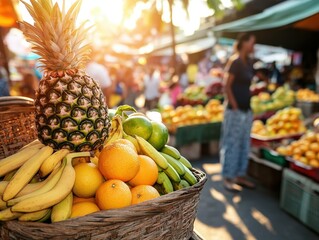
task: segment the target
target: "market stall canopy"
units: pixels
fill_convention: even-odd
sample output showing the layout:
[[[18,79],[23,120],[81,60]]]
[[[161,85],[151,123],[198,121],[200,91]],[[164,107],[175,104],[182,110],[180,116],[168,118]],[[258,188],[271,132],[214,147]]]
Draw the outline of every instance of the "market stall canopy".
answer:
[[[231,22],[219,25],[212,28],[213,32],[241,32],[262,30],[276,28],[292,24],[302,20],[304,20],[302,24],[298,27],[306,28],[303,26],[310,22],[311,24],[315,26],[315,31],[318,26],[318,21],[313,23],[317,18],[305,20],[306,19],[319,13],[319,0],[307,0],[299,1],[289,0],[276,5],[267,9],[260,13],[244,18]]]
[[[16,12],[14,2],[18,2],[17,1],[7,0],[0,0],[0,27],[15,27],[17,26],[18,16]]]

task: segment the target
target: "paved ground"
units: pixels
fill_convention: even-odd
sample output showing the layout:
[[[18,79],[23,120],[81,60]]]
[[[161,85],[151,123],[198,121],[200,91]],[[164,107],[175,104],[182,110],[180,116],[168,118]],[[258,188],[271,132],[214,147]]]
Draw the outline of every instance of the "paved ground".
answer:
[[[220,171],[221,167],[217,160],[217,157],[205,157],[204,159],[193,162],[194,167],[202,170],[207,173],[208,179],[201,194],[201,199],[199,204],[197,218],[195,222],[195,229],[201,236],[204,240],[242,240],[246,239],[271,240],[312,240],[319,239],[319,235],[310,230],[285,212],[279,208],[279,193],[275,192],[258,185],[256,190],[245,190],[239,194],[235,194],[225,191],[222,185]]]

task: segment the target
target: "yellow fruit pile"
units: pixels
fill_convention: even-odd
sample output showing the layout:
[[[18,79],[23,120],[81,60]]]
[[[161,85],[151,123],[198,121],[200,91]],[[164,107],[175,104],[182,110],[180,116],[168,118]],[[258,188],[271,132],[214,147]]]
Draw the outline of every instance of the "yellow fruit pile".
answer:
[[[305,126],[302,120],[302,114],[300,109],[291,107],[279,111],[274,115],[267,120],[265,125],[261,120],[254,120],[252,128],[252,133],[260,136],[269,137],[284,136],[293,134],[304,133],[306,130]]]
[[[319,102],[319,94],[318,94],[313,91],[309,89],[299,89],[296,94],[296,96],[298,101],[313,102]]]
[[[162,117],[164,124],[168,127],[170,131],[174,132],[177,127],[192,125],[209,123],[210,122],[221,122],[223,119],[223,115],[224,109],[220,101],[214,99],[209,101],[205,107],[200,105],[193,107],[189,105],[180,106],[175,109],[171,106],[164,106],[162,113]]]
[[[303,137],[287,146],[281,146],[276,149],[276,151],[280,154],[285,156],[289,156],[296,160],[313,167],[319,168],[319,134],[317,133],[311,132],[307,132]]]
[[[84,216],[102,210],[117,209],[150,200],[169,193],[196,184],[197,180],[191,171],[192,166],[185,158],[181,156],[177,149],[167,145],[168,131],[164,125],[150,121],[145,115],[137,114],[128,117],[117,114],[113,117],[110,135],[103,144],[103,149],[92,158],[90,152],[71,153],[66,149],[62,149],[55,152],[50,146],[45,146],[37,140],[26,146],[16,153],[0,161],[0,221],[7,221],[15,219],[22,221],[57,222],[72,218]]]

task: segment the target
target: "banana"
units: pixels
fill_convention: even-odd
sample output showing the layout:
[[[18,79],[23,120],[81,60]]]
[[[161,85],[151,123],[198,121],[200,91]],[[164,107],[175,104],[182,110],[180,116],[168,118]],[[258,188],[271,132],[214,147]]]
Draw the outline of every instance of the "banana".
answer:
[[[171,146],[167,145],[166,145],[160,150],[163,154],[164,153],[176,159],[179,159],[181,156],[180,152],[175,148]]]
[[[7,208],[7,204],[4,200],[3,202],[2,198],[0,194],[0,210],[3,210]]]
[[[36,146],[33,146],[26,148],[8,157],[1,160],[0,161],[0,177],[3,176],[11,171],[16,169],[23,165],[24,163],[32,157],[38,152],[39,152],[40,147]]]
[[[192,165],[191,164],[185,157],[181,156],[178,160],[179,161],[186,167],[190,170],[192,169]]]
[[[168,176],[163,172],[158,174],[162,175],[163,181],[162,186],[165,194],[169,193],[174,191],[173,186]]]
[[[92,157],[90,157],[90,162],[96,165],[97,166],[98,166],[99,158],[96,156]]]
[[[169,155],[166,154],[161,152],[161,154],[176,171],[180,176],[183,176],[185,174],[185,170],[183,165],[177,160]]]
[[[43,177],[47,176],[48,174],[52,172],[58,162],[62,161],[65,156],[69,153],[69,150],[67,149],[62,149],[60,150],[59,150],[50,156],[46,159],[45,159],[40,168],[39,173],[40,171],[40,176]]]
[[[167,169],[164,169],[163,172],[173,181],[178,183],[182,180],[181,179],[179,175],[175,169],[169,164]]]
[[[52,211],[50,207],[49,210],[46,215],[45,215],[40,219],[36,221],[38,222],[46,222],[49,218],[50,220],[51,213]]]
[[[190,186],[190,184],[185,180],[183,179],[179,182],[181,183],[177,183],[173,182],[172,183],[174,190],[179,190]]]
[[[122,139],[123,137],[123,130],[121,117],[118,115],[117,115],[113,117],[111,124],[111,130],[109,136],[105,141],[104,143],[104,147],[119,139]]]
[[[24,146],[18,151],[20,151],[31,146],[34,146],[38,144],[43,144],[37,139],[35,139],[35,140]]]
[[[142,137],[136,136],[135,137],[139,145],[141,152],[146,155],[153,159],[156,164],[163,169],[167,169],[168,167],[168,163],[166,159],[149,143],[144,139]]]
[[[71,215],[72,208],[73,202],[73,194],[74,193],[70,192],[67,197],[57,204],[53,206],[51,216],[51,222],[55,222],[62,221],[68,219]]]
[[[24,163],[10,181],[3,193],[3,201],[7,201],[11,199],[16,196],[19,191],[28,184],[28,183],[37,172],[39,169],[44,160],[50,156],[53,152],[53,148],[49,147],[50,146],[45,146],[33,156]]]
[[[126,139],[133,143],[133,145],[134,145],[136,149],[138,154],[142,153],[141,152],[141,150],[137,141],[135,138],[129,135],[124,132],[123,135],[124,139]]]
[[[184,165],[185,171],[185,175],[184,173],[183,179],[185,179],[191,186],[197,183],[198,181],[197,179],[189,169],[185,166]]]
[[[161,185],[157,183],[152,186],[158,191],[160,195],[164,195],[165,193],[163,188],[162,185]]]
[[[44,217],[49,213],[47,212],[51,212],[51,209],[44,209],[42,210],[36,211],[34,212],[26,213],[22,215],[17,219],[20,221],[38,221]]]
[[[10,181],[14,175],[17,171],[17,169],[16,169],[12,171],[11,171],[5,175],[2,181]]]
[[[66,160],[64,161],[63,162],[61,167],[60,165],[60,168],[54,170],[53,174],[54,174],[46,184],[37,190],[25,195],[15,198],[11,199],[7,201],[7,206],[12,206],[24,200],[47,192],[51,190],[57,183],[59,181],[62,174],[64,168],[66,164]]]
[[[23,213],[17,212],[13,212],[12,213],[11,208],[7,208],[1,211],[0,212],[0,221],[8,221],[13,220],[20,217]]]
[[[71,153],[66,156],[67,162],[66,166],[63,170],[61,177],[57,184],[48,192],[26,199],[18,203],[11,207],[12,211],[19,212],[32,212],[48,208],[53,206],[63,200],[72,190],[75,180],[75,171],[72,165],[72,158],[77,157],[86,156],[90,156],[90,152],[81,152],[79,153]]]
[[[72,159],[72,166],[76,166],[77,164],[84,163],[89,163],[90,161],[90,157],[76,157]]]

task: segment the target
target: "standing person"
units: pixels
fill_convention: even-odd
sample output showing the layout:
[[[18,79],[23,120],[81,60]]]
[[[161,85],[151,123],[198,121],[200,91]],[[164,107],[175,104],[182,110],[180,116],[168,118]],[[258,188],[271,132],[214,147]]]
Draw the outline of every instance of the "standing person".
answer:
[[[107,69],[102,63],[102,57],[100,56],[96,53],[92,53],[92,57],[86,68],[86,73],[94,79],[99,84],[104,95],[105,96],[107,105],[110,106],[110,99],[112,92],[112,81],[110,77],[109,73]]]
[[[226,66],[225,71],[225,90],[227,101],[227,105],[222,130],[222,137],[220,155],[222,166],[222,173],[224,182],[224,186],[227,190],[234,191],[241,191],[241,186],[250,188],[254,188],[255,186],[252,182],[248,181],[245,177],[248,164],[248,157],[250,150],[250,134],[253,117],[250,107],[250,85],[254,75],[253,64],[249,56],[254,51],[255,38],[253,34],[246,33],[239,36],[236,47],[237,53],[231,57]]]
[[[145,108],[148,110],[152,109],[156,107],[159,99],[160,76],[160,74],[159,70],[153,69],[152,69],[149,75],[147,73],[144,77],[144,86],[145,104]]]

